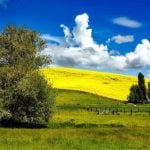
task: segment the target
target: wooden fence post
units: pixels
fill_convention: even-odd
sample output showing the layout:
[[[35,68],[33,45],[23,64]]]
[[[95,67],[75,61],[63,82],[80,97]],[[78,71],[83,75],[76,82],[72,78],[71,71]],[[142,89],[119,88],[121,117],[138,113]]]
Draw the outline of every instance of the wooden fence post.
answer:
[[[101,114],[100,113],[100,109],[97,110],[97,115]]]

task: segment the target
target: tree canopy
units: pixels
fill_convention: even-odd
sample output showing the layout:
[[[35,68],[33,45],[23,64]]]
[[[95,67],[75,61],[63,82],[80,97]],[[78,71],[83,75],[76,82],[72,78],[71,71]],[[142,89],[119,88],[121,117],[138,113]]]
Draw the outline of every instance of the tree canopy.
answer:
[[[144,75],[140,72],[139,71],[138,78],[138,85],[132,85],[130,89],[130,93],[128,97],[128,101],[134,103],[145,103],[147,101],[146,90],[145,82]]]
[[[51,63],[50,57],[45,55],[41,55],[41,51],[46,47],[46,43],[40,36],[40,34],[27,28],[23,27],[18,27],[14,25],[8,25],[0,34],[0,94],[1,104],[0,108],[1,112],[6,112],[0,114],[0,120],[9,120],[17,122],[38,123],[42,123],[42,121],[36,122],[32,122],[31,119],[36,120],[35,118],[39,117],[40,119],[40,113],[38,113],[39,116],[36,116],[38,110],[40,106],[45,106],[45,108],[40,107],[42,111],[52,112],[48,109],[51,109],[49,101],[52,101],[51,105],[53,105],[54,97],[52,93],[52,86],[47,84],[46,80],[43,77],[38,71],[38,67],[39,68],[46,65]],[[46,117],[41,117],[45,122],[49,120],[44,118],[48,118],[51,117],[49,112]],[[32,113],[28,110],[32,106],[34,111]],[[23,118],[31,118],[24,120]],[[20,104],[28,104],[26,105],[22,105]],[[23,119],[20,119],[21,115]]]

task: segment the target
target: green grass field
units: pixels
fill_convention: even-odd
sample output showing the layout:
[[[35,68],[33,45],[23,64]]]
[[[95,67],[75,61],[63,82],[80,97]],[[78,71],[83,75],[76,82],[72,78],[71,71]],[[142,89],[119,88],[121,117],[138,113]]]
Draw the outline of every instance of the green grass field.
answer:
[[[150,115],[146,112],[133,113],[132,117],[129,113],[121,113],[117,115],[107,114],[108,115],[101,114],[99,115],[95,112],[91,112],[86,109],[89,107],[103,107],[101,108],[110,107],[118,107],[129,108],[134,107],[143,108],[150,108],[150,105],[138,105],[126,104],[120,101],[116,101],[88,93],[73,91],[62,90],[58,90],[57,94],[56,105],[56,109],[53,118],[49,124],[47,129],[30,129],[0,128],[0,150],[35,150],[33,149],[40,150],[64,150],[62,149],[69,150],[106,150],[131,149],[136,149],[150,150]]]
[[[150,134],[148,128],[92,128],[88,129],[78,128],[70,129],[72,128],[62,129],[3,129],[3,127],[0,131],[0,148],[1,150],[5,149],[10,150],[65,150],[100,150],[116,150],[121,149],[130,150],[135,149],[135,150],[139,149],[146,150],[150,149],[150,143],[149,138]]]

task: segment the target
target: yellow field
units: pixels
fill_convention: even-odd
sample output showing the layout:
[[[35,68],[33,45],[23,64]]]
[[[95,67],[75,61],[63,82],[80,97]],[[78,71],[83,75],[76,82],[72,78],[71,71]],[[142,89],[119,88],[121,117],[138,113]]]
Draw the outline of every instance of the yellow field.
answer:
[[[122,75],[118,74],[101,72],[76,69],[68,68],[58,67],[56,68],[47,68],[41,69],[41,70],[43,74],[49,82],[53,84],[54,87],[60,89],[66,89],[83,91],[95,94],[106,97],[111,98],[118,100],[122,100],[126,101],[127,100],[127,96],[129,92],[130,86],[137,83],[137,78],[135,77]]]

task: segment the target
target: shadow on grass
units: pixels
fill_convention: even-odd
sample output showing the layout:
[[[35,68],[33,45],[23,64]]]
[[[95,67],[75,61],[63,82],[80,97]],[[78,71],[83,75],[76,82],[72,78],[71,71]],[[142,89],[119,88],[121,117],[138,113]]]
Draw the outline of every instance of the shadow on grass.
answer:
[[[69,121],[65,121],[67,122],[57,123],[50,123],[48,126],[48,128],[53,128],[51,129],[56,128],[54,129],[61,128],[103,128],[104,127],[115,128],[119,127],[118,128],[122,127],[126,127],[124,125],[120,124],[101,124],[87,123],[76,124],[76,123]]]
[[[0,120],[0,125],[1,127],[10,128],[28,128],[32,129],[37,128],[45,128],[48,126],[45,124],[38,124],[34,123],[20,122],[15,121],[11,120],[6,120],[2,119],[4,120]]]

